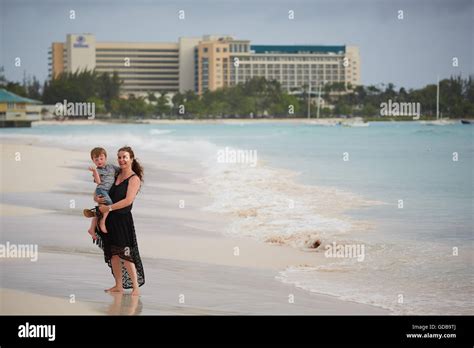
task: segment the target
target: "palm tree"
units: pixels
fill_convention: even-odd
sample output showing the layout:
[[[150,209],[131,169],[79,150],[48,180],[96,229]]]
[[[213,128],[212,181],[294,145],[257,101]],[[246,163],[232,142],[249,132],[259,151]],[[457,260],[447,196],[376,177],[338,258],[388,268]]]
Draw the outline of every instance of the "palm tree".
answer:
[[[157,101],[156,109],[159,116],[163,116],[167,114],[169,114],[170,110],[169,101],[167,94],[167,91],[162,91],[160,96]]]

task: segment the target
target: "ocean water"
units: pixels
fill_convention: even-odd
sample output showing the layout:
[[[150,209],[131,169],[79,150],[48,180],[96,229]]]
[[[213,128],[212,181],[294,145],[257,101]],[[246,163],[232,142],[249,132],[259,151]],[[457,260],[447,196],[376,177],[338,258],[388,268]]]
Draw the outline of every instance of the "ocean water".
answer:
[[[410,122],[389,122],[371,123],[369,127],[330,127],[296,123],[253,123],[249,121],[228,124],[111,125],[77,126],[39,126],[28,129],[0,129],[1,138],[35,137],[44,142],[63,147],[105,146],[109,150],[127,144],[144,153],[151,159],[157,153],[180,157],[184,160],[202,165],[203,173],[195,182],[206,184],[214,199],[213,204],[202,209],[232,213],[235,217],[225,234],[252,238],[268,243],[285,244],[305,252],[314,252],[325,257],[319,266],[294,266],[279,272],[277,279],[307,290],[336,296],[342,299],[371,304],[389,309],[398,314],[474,314],[473,173],[474,158],[473,127],[460,124],[433,126]],[[363,255],[343,255],[334,258],[325,251],[335,245],[363,247]],[[314,251],[312,247],[317,239],[323,244]],[[239,157],[226,156],[222,162],[222,153],[243,155]],[[257,162],[250,160],[255,153]]]

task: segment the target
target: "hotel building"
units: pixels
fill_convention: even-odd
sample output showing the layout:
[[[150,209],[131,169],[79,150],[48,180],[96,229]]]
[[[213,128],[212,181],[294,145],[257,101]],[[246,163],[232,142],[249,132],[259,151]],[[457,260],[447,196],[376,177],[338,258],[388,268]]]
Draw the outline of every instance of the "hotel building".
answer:
[[[249,40],[238,40],[228,36],[213,36],[207,35],[200,38],[180,38],[178,42],[168,43],[96,42],[94,34],[68,34],[65,43],[53,43],[49,52],[50,78],[56,77],[63,72],[73,72],[85,69],[94,69],[98,72],[110,72],[117,71],[123,83],[121,93],[125,95],[131,94],[142,95],[148,92],[159,92],[166,91],[172,93],[193,90],[199,94],[207,90],[211,91],[244,82],[254,77],[264,77],[269,80],[278,80],[283,88],[289,92],[300,90],[305,86],[309,86],[314,90],[324,83],[340,82],[355,85],[360,85],[360,61],[358,48],[354,46],[286,45],[251,45]]]

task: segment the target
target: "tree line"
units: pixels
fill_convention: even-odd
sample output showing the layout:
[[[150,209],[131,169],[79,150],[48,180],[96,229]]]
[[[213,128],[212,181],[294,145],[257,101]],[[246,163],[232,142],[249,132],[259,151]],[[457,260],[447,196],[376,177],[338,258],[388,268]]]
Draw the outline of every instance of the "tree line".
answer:
[[[324,84],[320,91],[314,87],[310,88],[306,85],[288,91],[282,88],[278,81],[269,81],[262,77],[256,77],[235,86],[222,88],[214,91],[205,91],[201,96],[192,91],[171,94],[163,90],[156,94],[149,91],[145,96],[123,95],[121,91],[122,82],[117,72],[111,74],[85,70],[72,73],[64,73],[49,81],[45,81],[42,87],[36,78],[24,78],[23,83],[6,81],[1,67],[0,72],[0,86],[16,94],[33,99],[40,100],[45,104],[62,103],[65,99],[69,102],[94,102],[97,116],[106,115],[115,118],[233,118],[282,117],[317,117],[318,99],[321,94],[320,117],[350,117],[355,116],[380,118],[380,105],[389,101],[403,103],[420,103],[423,117],[434,117],[436,113],[436,84],[431,84],[419,89],[396,88],[393,83],[365,86],[353,86],[342,83]],[[443,117],[458,118],[474,117],[474,86],[473,75],[465,79],[458,75],[440,81],[440,109]]]

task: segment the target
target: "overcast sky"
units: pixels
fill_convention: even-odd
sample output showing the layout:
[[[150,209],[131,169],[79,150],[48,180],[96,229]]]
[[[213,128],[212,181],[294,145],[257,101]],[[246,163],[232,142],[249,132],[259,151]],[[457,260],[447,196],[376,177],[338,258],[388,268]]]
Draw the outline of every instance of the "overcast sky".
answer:
[[[8,80],[21,81],[24,73],[34,75],[42,81],[47,78],[48,70],[47,49],[53,41],[65,41],[66,33],[94,33],[97,41],[117,41],[176,42],[180,36],[201,36],[205,34],[229,34],[241,39],[251,40],[251,44],[292,44],[359,45],[361,57],[361,80],[364,85],[393,82],[397,87],[417,88],[435,82],[438,74],[443,78],[459,73],[466,77],[473,72],[473,46],[474,0],[327,0],[322,1],[242,0],[139,1],[125,0],[56,1],[48,0],[1,0],[0,17],[1,62]],[[178,10],[185,10],[186,20],[178,20]],[[21,57],[22,67],[14,67],[14,57]],[[76,20],[69,19],[69,10],[76,10]],[[288,10],[294,10],[295,20],[288,20]],[[452,67],[452,57],[458,57],[459,67]],[[404,20],[398,20],[399,10],[403,11]]]

